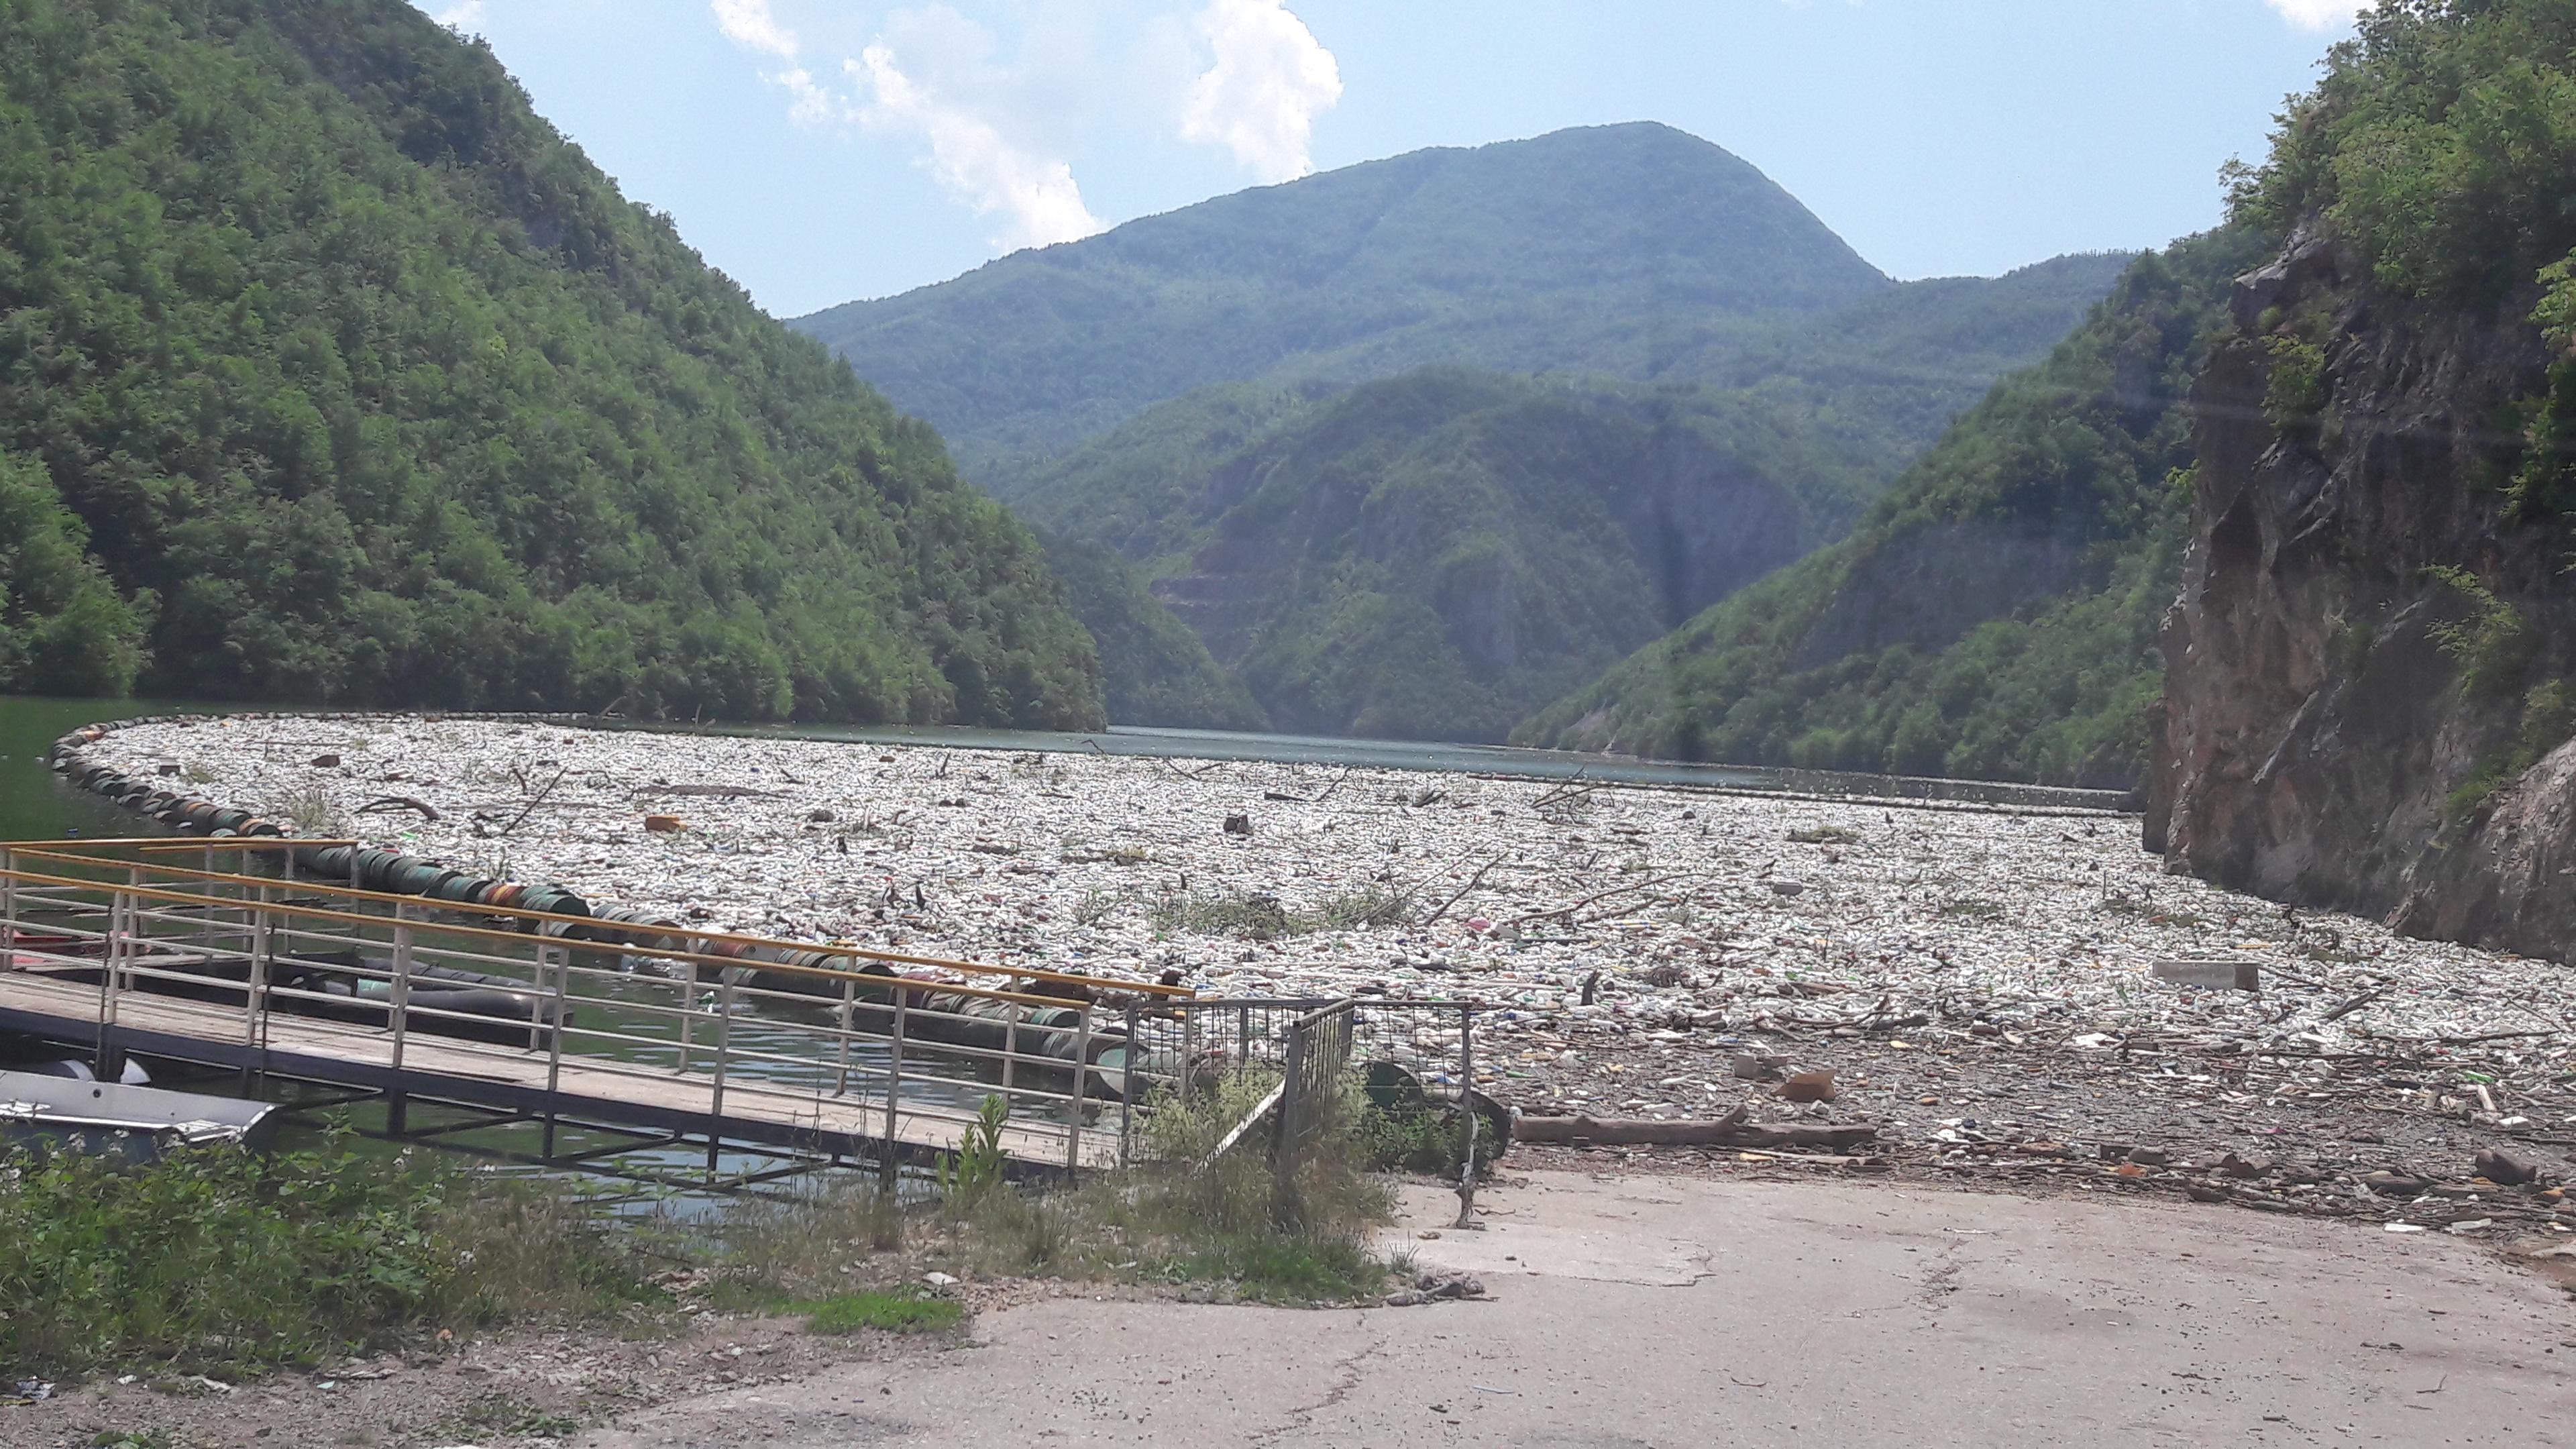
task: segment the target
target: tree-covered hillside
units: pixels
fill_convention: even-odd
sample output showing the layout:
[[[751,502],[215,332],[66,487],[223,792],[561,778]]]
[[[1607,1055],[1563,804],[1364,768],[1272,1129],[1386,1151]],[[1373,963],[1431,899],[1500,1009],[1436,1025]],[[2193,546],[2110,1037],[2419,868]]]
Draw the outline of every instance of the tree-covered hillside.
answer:
[[[1047,561],[1062,582],[1075,615],[1094,637],[1101,661],[1108,719],[1114,723],[1210,729],[1252,730],[1266,727],[1267,717],[1240,682],[1216,663],[1202,641],[1150,593],[1145,576],[1132,563],[1100,544],[1058,536],[1046,539]]]
[[[1498,740],[1521,716],[1717,599],[1836,535],[1867,503],[1903,445],[1866,425],[1776,395],[1544,379],[1431,367],[1350,389],[1213,387],[1152,410],[1078,453],[1027,491],[1021,505],[1048,528],[1116,550],[1155,577],[1155,589],[1283,729],[1423,738]]]
[[[0,24],[0,687],[366,703],[617,708],[640,714],[982,721],[1088,727],[1102,717],[1094,650],[1025,529],[958,479],[931,428],[900,416],[820,347],[773,322],[541,120],[484,47],[463,43],[399,0],[4,0]]]
[[[1845,539],[1709,610],[1521,726],[1515,742],[1754,763],[2102,785],[2133,784],[2144,758],[2148,707],[2159,691],[2156,626],[2174,593],[2188,503],[2182,479],[2193,458],[2187,397],[2236,276],[2264,254],[2257,227],[2214,231],[2137,261],[2091,317],[2041,364],[1999,382]]]
[[[1844,306],[1893,286],[1775,183],[1724,150],[1664,126],[1642,123],[1565,131],[1470,149],[1430,149],[1214,199],[1071,243],[1013,254],[946,283],[797,319],[898,403],[940,426],[980,481],[1105,431],[1149,405],[1215,381],[1363,380],[1442,361],[1508,371],[1591,371],[1645,379],[1681,356],[1703,357],[1767,319]]]
[[[1495,739],[1527,711],[1699,607],[1834,538],[1999,373],[2043,355],[2110,281],[2122,258],[2070,256],[1995,279],[1945,279],[1880,289],[1856,305],[1785,323],[1731,354],[1732,388],[1551,377],[1531,380],[1431,367],[1376,385],[1213,383],[1151,408],[1056,462],[993,480],[1014,509],[1060,535],[1105,545],[1158,579],[1157,589],[1284,726]],[[1300,500],[1363,492],[1409,499],[1408,509],[1469,541],[1500,531],[1528,577],[1571,580],[1515,594],[1516,635],[1536,645],[1475,668],[1460,598],[1432,599],[1426,613],[1388,606],[1379,595],[1425,597],[1432,540],[1369,540],[1389,574],[1342,564],[1349,524]],[[1663,487],[1696,469],[1733,487],[1693,494],[1688,528],[1646,528],[1602,557],[1541,521]],[[1650,572],[1695,583],[1659,591],[1639,588],[1630,563],[1651,554]],[[1459,635],[1451,646],[1428,646],[1432,624]],[[1538,616],[1551,599],[1575,611],[1561,620]]]

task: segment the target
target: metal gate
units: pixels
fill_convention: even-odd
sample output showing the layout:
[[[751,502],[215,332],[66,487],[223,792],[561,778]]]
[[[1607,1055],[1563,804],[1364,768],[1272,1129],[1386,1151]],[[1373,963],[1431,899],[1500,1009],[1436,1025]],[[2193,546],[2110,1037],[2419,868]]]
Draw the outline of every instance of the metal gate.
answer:
[[[1338,1101],[1352,1049],[1356,1001],[1344,1000],[1296,1018],[1287,1034],[1283,1084],[1274,1157],[1281,1172],[1287,1172],[1322,1136]]]

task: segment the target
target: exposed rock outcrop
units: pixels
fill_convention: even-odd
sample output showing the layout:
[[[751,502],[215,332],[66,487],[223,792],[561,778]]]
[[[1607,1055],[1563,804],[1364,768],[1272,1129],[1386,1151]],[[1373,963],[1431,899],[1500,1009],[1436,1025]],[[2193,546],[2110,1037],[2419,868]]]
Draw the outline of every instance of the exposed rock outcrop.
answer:
[[[2517,516],[2506,493],[2522,448],[2514,409],[2545,387],[2547,359],[2526,290],[2481,313],[2392,298],[2372,286],[2360,261],[2303,231],[2273,263],[2238,280],[2230,332],[2216,346],[2199,384],[2193,536],[2180,595],[2164,627],[2166,690],[2150,776],[2146,845],[2168,852],[2169,867],[2288,901],[2353,908],[2409,932],[2563,958],[2576,947],[2576,747],[2558,739],[2571,641],[2565,518]]]

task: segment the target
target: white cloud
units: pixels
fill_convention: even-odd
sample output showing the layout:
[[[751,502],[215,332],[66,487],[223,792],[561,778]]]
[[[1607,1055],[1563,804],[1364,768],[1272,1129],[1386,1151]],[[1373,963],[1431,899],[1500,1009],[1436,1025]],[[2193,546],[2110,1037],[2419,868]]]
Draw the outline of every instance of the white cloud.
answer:
[[[484,0],[460,0],[442,9],[429,11],[430,16],[437,24],[463,32],[470,32],[483,21],[484,13]]]
[[[1266,182],[1287,181],[1311,172],[1310,139],[1314,117],[1335,104],[1343,91],[1335,58],[1281,0],[1211,0],[1197,18],[1198,29],[1214,52],[1214,64],[1195,79],[1183,107],[1181,134],[1185,141],[1224,145],[1245,168]]]
[[[2318,31],[2336,29],[2348,24],[2362,11],[2373,8],[2377,0],[2265,0],[2269,5],[2293,24],[2303,29]]]
[[[1000,214],[1008,224],[995,243],[1014,248],[1078,239],[1104,229],[1083,201],[1068,162],[1040,157],[1013,143],[994,122],[972,108],[949,101],[902,69],[891,47],[880,40],[866,47],[859,59],[845,62],[845,68],[873,97],[859,116],[869,127],[916,133],[929,145],[931,168],[942,184],[981,214]]]
[[[792,64],[798,59],[799,43],[795,34],[780,24],[771,11],[767,0],[711,0],[710,8],[720,31],[729,39],[746,48],[768,54],[779,60]]]
[[[764,73],[764,79],[785,89],[791,95],[790,118],[801,124],[816,124],[832,118],[835,108],[831,97],[799,62],[800,43],[796,34],[779,23],[765,0],[711,0],[710,8],[720,32],[739,46],[773,57],[785,64],[781,70]],[[466,0],[468,5],[479,6],[482,0]]]

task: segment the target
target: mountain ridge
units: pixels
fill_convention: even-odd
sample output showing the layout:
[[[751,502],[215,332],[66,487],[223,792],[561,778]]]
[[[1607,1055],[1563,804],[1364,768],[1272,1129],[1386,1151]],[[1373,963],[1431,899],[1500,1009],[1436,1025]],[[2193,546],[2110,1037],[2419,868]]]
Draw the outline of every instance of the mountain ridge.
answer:
[[[939,425],[978,474],[1008,452],[1091,437],[1147,405],[1206,382],[1316,376],[1347,383],[1441,361],[1512,371],[1593,371],[1652,376],[1629,330],[1643,318],[1709,315],[1718,321],[1831,306],[1895,285],[1757,168],[1717,146],[1655,122],[1569,129],[1477,147],[1427,148],[1143,217],[1089,238],[1011,254],[943,283],[790,320],[843,355],[899,404]],[[1625,298],[1613,327],[1589,323],[1606,298]],[[1602,365],[1567,351],[1571,340],[1626,365]],[[1062,355],[1041,377],[1032,359],[1044,347]],[[1548,304],[1575,295],[1587,305],[1566,310]]]

